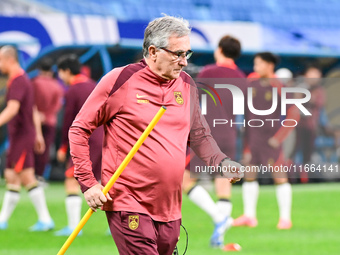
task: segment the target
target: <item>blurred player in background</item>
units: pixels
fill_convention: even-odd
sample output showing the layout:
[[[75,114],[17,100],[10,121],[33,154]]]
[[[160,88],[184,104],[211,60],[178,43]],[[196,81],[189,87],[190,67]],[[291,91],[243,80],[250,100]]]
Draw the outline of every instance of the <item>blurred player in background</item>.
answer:
[[[53,63],[51,59],[45,58],[40,62],[39,67],[39,75],[32,80],[32,82],[34,89],[35,105],[36,105],[41,119],[43,136],[44,136],[45,146],[45,151],[41,154],[35,154],[35,172],[39,179],[43,180],[43,176],[45,168],[49,161],[50,152],[50,148],[55,138],[57,119],[57,114],[62,104],[63,90],[58,81],[53,78],[53,74],[52,67]]]
[[[11,46],[3,46],[0,50],[0,69],[2,73],[7,74],[9,78],[7,96],[6,95],[7,105],[0,115],[0,127],[8,122],[8,130],[10,146],[7,153],[5,175],[7,186],[7,190],[5,193],[0,216],[0,229],[6,229],[8,226],[8,221],[20,198],[20,190],[22,185],[26,188],[38,215],[38,222],[30,228],[30,231],[47,231],[54,228],[54,224],[51,218],[47,207],[43,188],[38,186],[38,183],[34,173],[34,146],[38,153],[42,153],[45,149],[39,116],[34,104],[34,96],[33,88],[29,79],[25,72],[20,66],[16,49]]]
[[[73,121],[86,100],[96,86],[94,81],[80,73],[81,65],[76,55],[65,55],[60,58],[57,63],[58,75],[69,88],[65,94],[65,99],[64,114],[62,132],[62,143],[60,148],[57,153],[57,159],[61,162],[65,162],[67,158],[69,146],[68,133],[70,127]],[[81,209],[82,199],[79,195],[80,190],[78,182],[74,177],[74,166],[70,157],[67,163],[65,175],[65,187],[67,196],[65,202],[68,221],[68,226],[56,232],[55,235],[62,236],[66,236],[70,235],[79,222],[81,215]],[[93,132],[88,142],[90,147],[90,158],[91,156],[92,167],[96,180],[100,180],[101,166],[101,151],[103,135],[103,129],[99,128],[94,132]]]
[[[289,134],[293,128],[291,127],[284,127],[280,125],[280,121],[269,122],[264,119],[277,119],[281,120],[281,102],[280,97],[282,84],[275,77],[274,71],[278,61],[278,57],[269,52],[255,54],[254,63],[254,71],[260,78],[253,80],[249,85],[253,90],[253,105],[255,109],[262,110],[266,110],[271,108],[273,99],[272,90],[275,86],[278,90],[278,107],[273,113],[265,116],[255,115],[247,109],[245,118],[247,122],[252,119],[263,119],[264,125],[260,127],[251,127],[247,125],[245,131],[245,146],[243,164],[250,166],[279,166],[284,164],[284,158],[282,148],[282,143]],[[245,180],[242,186],[244,210],[244,215],[234,220],[233,226],[243,226],[256,227],[258,223],[256,216],[256,209],[259,191],[259,185],[256,179],[257,175],[256,171],[253,172],[249,171],[245,173]],[[279,209],[279,222],[277,226],[280,229],[288,229],[292,227],[291,217],[292,189],[285,172],[272,173],[276,187],[276,192]],[[293,106],[287,109],[286,119],[290,119],[299,120],[299,112],[297,107]]]
[[[225,167],[232,166],[239,170],[241,165],[230,160],[220,150],[211,135],[207,124],[200,112],[196,86],[191,85],[191,77],[182,71],[192,53],[189,40],[190,29],[187,22],[182,19],[166,16],[149,22],[144,34],[143,53],[144,58],[141,62],[114,69],[103,77],[75,119],[69,132],[71,153],[75,166],[75,175],[80,184],[86,200],[92,211],[102,206],[106,212],[111,232],[120,254],[155,254],[169,255],[173,253],[179,238],[181,220],[182,184],[187,143],[190,134],[190,146],[207,164],[215,166],[220,164]],[[156,113],[163,104],[168,109],[117,181],[113,187],[105,197],[102,192],[103,186],[96,181],[92,173],[88,155],[87,139],[98,126],[104,125],[106,130],[103,146],[103,167],[102,180],[104,186],[116,170]],[[243,175],[239,171],[230,175],[231,182],[237,181]]]
[[[297,138],[296,151],[301,150],[303,158],[302,163],[305,164],[311,163],[311,157],[315,149],[315,145],[314,145],[317,134],[319,124],[320,116],[321,111],[325,105],[326,99],[326,94],[321,82],[322,74],[321,68],[315,64],[307,66],[307,67],[304,73],[303,80],[298,86],[306,88],[311,92],[311,99],[305,105],[306,109],[311,112],[312,116],[307,116],[301,115],[301,119],[297,128]],[[301,182],[308,182],[308,173],[302,171],[301,176]]]
[[[206,212],[212,219],[215,225],[214,231],[210,241],[211,247],[222,247],[224,242],[224,235],[226,230],[231,226],[232,222],[231,213],[232,209],[231,196],[231,183],[226,179],[221,177],[219,173],[214,173],[218,176],[213,176],[215,185],[215,192],[219,201],[215,203],[207,191],[201,186],[197,184],[197,178],[190,178],[189,164],[184,172],[183,185],[183,190],[193,202]],[[204,78],[197,80],[207,84],[213,88],[216,78],[232,78],[238,78],[241,80],[235,79],[228,80],[242,89],[245,93],[246,85],[244,84],[246,76],[236,65],[235,60],[241,55],[241,45],[238,39],[228,35],[220,39],[218,46],[214,52],[216,64],[206,65],[196,78]],[[232,159],[234,159],[236,154],[236,146],[237,132],[236,125],[231,126],[225,125],[218,125],[211,129],[212,135],[222,151]],[[228,91],[225,91],[219,94],[223,103],[223,106],[216,107],[211,97],[207,101],[207,107],[208,111],[205,117],[210,126],[215,118],[222,118],[235,121],[235,116],[233,116],[232,94]],[[191,158],[190,165],[192,169],[196,166],[204,166],[204,162],[195,156],[194,152],[191,152]],[[196,86],[201,87],[199,82]]]
[[[296,129],[292,129],[290,133],[285,139],[282,144],[282,147],[285,159],[288,165],[293,163],[293,158],[295,150],[296,142]],[[292,87],[296,85],[294,80],[293,78],[293,74],[289,69],[285,68],[279,68],[275,73],[276,78],[281,82],[284,87]]]

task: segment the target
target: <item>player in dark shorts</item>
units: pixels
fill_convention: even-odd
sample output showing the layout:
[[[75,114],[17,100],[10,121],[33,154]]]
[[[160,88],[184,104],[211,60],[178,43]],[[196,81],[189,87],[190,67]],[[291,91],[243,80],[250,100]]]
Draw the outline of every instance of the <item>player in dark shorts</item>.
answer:
[[[51,69],[53,64],[52,59],[43,59],[39,66],[39,75],[32,80],[34,91],[35,104],[39,112],[39,116],[41,117],[42,129],[43,134],[45,143],[45,151],[41,154],[35,154],[35,172],[39,179],[43,180],[43,176],[46,166],[49,162],[50,148],[54,141],[55,137],[56,128],[57,120],[57,114],[62,104],[63,90],[61,86],[57,80],[53,78],[53,73]]]
[[[215,192],[219,201],[214,202],[207,191],[201,186],[197,184],[197,178],[190,178],[190,173],[188,165],[183,180],[183,189],[191,200],[206,212],[212,219],[215,225],[215,229],[210,241],[211,247],[222,247],[224,242],[224,235],[226,230],[231,226],[232,222],[231,213],[232,209],[231,198],[231,184],[226,178],[215,178],[220,176],[218,172],[213,175],[215,186]],[[233,84],[245,92],[246,88],[245,80],[246,76],[236,65],[235,60],[241,55],[241,45],[238,39],[228,35],[220,39],[219,44],[214,53],[216,64],[206,65],[198,75],[196,81],[199,88],[211,90],[206,85],[213,87],[215,83],[217,84],[224,83]],[[214,119],[226,119],[235,121],[235,116],[233,116],[233,105],[232,94],[228,91],[219,94],[223,105],[215,106],[212,98],[207,97],[207,114],[205,117],[210,127],[213,136],[222,151],[232,159],[235,159],[236,151],[237,128],[236,125],[218,125],[213,128],[212,125]],[[198,166],[205,166],[204,162],[197,157],[193,152],[190,152],[192,158],[190,162],[191,170]],[[205,93],[201,89],[199,92]]]
[[[322,71],[320,67],[316,64],[312,64],[307,66],[304,74],[304,81],[298,86],[304,87],[310,90],[311,94],[311,99],[305,105],[306,109],[311,112],[312,115],[307,117],[302,117],[298,126],[297,125],[297,130],[296,145],[295,152],[302,152],[302,163],[307,164],[311,163],[311,157],[315,149],[315,140],[317,136],[318,126],[321,112],[325,105],[326,99],[326,95],[324,87],[322,85]],[[301,182],[308,182],[308,172],[301,172]]]
[[[84,103],[90,94],[96,86],[95,82],[86,76],[80,73],[81,65],[76,55],[65,55],[60,58],[57,63],[59,76],[69,87],[65,94],[65,98],[64,115],[62,131],[62,142],[60,148],[57,153],[57,157],[60,162],[65,162],[66,160],[69,146],[68,133],[70,126]],[[68,221],[68,225],[54,234],[62,237],[70,235],[79,222],[81,215],[81,208],[82,200],[79,194],[80,191],[78,183],[74,177],[74,166],[71,158],[69,157],[67,164],[65,175],[65,187],[67,195],[65,202]],[[94,174],[96,179],[100,181],[101,167],[101,152],[103,136],[103,128],[98,128],[91,136],[89,140],[90,154]]]
[[[38,152],[42,153],[45,148],[38,113],[34,107],[33,88],[28,77],[20,66],[18,59],[17,51],[11,46],[3,46],[0,50],[0,68],[1,72],[9,76],[7,93],[6,97],[7,105],[0,115],[0,127],[8,122],[9,148],[7,152],[5,175],[7,190],[4,196],[0,217],[0,230],[7,229],[9,219],[19,200],[21,186],[25,187],[38,215],[38,222],[29,229],[32,231],[47,231],[54,228],[54,224],[51,218],[47,207],[43,188],[39,186],[34,174],[34,147]]]
[[[253,75],[249,85],[253,90],[253,105],[255,109],[262,110],[267,110],[271,108],[272,104],[272,87],[278,88],[278,107],[272,114],[263,116],[253,114],[246,106],[246,114],[245,118],[246,122],[245,137],[244,164],[251,166],[281,166],[285,163],[282,148],[282,143],[289,134],[295,128],[281,126],[281,90],[282,85],[276,77],[274,73],[275,67],[278,61],[276,56],[268,52],[255,54],[254,65],[254,71],[259,76]],[[256,171],[245,171],[245,181],[242,186],[243,191],[244,215],[234,220],[233,226],[243,226],[256,227],[258,223],[256,217],[256,207],[259,190],[259,183],[256,181],[257,175]],[[291,218],[292,190],[287,177],[287,173],[281,172],[272,173],[276,187],[276,191],[279,208],[280,218],[277,227],[280,229],[288,229],[292,227]],[[300,117],[299,112],[297,107],[291,106],[287,111],[286,119],[293,119],[298,121]],[[262,120],[264,124],[260,127],[251,127],[246,123],[253,119]],[[259,121],[250,124],[254,126],[259,125]],[[266,121],[266,119],[276,119],[280,121]]]

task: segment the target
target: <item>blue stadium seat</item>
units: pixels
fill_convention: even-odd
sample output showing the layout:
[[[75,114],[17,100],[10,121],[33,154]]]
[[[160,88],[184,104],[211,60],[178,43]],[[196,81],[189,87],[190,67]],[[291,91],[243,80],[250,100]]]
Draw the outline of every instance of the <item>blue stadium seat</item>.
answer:
[[[149,20],[159,15],[163,12],[170,15],[182,16],[187,19],[198,20],[215,20],[219,21],[228,20],[251,21],[259,22],[266,25],[270,25],[283,28],[295,27],[334,28],[339,26],[340,22],[340,1],[336,0],[328,0],[327,2],[322,0],[287,0],[283,1],[263,0],[252,1],[248,0],[124,0],[85,0],[81,1],[73,0],[34,0],[38,3],[52,7],[67,14],[114,15],[117,19],[128,20]]]
[[[211,10],[211,15],[213,20],[220,21],[229,21],[233,19],[233,17],[230,13],[227,8],[221,9],[223,8],[215,8]]]

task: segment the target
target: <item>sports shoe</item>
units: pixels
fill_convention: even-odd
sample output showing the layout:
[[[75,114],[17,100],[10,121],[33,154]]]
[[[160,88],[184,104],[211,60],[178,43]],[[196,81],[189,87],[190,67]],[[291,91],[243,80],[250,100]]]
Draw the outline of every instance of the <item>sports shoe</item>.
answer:
[[[38,186],[42,187],[43,188],[47,188],[49,185],[45,178],[41,176],[36,176],[36,178],[38,182]]]
[[[60,230],[55,232],[54,235],[57,236],[67,236],[71,235],[74,229],[71,229],[71,228],[67,226],[65,227]],[[82,229],[78,234],[77,236],[81,236],[82,234]]]
[[[221,249],[224,251],[241,251],[241,249],[242,249],[240,245],[236,243],[229,243],[231,244],[227,244]]]
[[[278,224],[277,227],[279,229],[291,229],[292,227],[292,222],[290,220],[280,219]]]
[[[111,236],[112,235],[109,227],[106,231],[105,235],[107,236]]]
[[[210,247],[216,249],[221,249],[223,248],[224,240],[224,236],[223,234],[221,235],[215,239],[214,240],[211,236],[210,244]]]
[[[29,231],[34,232],[43,232],[48,231],[54,229],[54,222],[52,221],[48,222],[50,223],[46,223],[39,221],[37,223],[29,228]]]
[[[243,215],[234,220],[233,225],[235,227],[241,226],[256,227],[258,224],[258,222],[256,218],[249,217],[245,215]]]
[[[225,219],[220,222],[215,224],[215,228],[210,240],[210,243],[211,247],[216,248],[221,248],[223,247],[224,237],[224,233],[232,226],[233,220],[231,217],[226,217]]]
[[[8,227],[8,223],[6,222],[0,222],[0,230],[6,230]]]

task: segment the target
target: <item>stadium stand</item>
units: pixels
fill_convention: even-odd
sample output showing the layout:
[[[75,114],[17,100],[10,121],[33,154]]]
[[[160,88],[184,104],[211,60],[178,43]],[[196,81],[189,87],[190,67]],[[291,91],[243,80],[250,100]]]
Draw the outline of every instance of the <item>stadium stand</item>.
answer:
[[[33,16],[37,14],[41,14],[56,13],[61,12],[53,9],[47,5],[42,5],[39,3],[35,3],[30,1],[14,0],[1,0],[0,3],[0,13],[1,15],[12,16]]]
[[[337,14],[340,10],[340,2],[335,0],[326,2],[319,0],[291,0],[281,1],[261,0],[257,1],[239,0],[158,0],[146,0],[138,1],[134,0],[120,1],[88,0],[84,1],[42,0],[34,0],[43,8],[48,8],[63,12],[67,14],[94,15],[102,15],[113,16],[121,20],[149,20],[159,16],[166,9],[168,15],[180,15],[189,20],[232,21],[244,21],[257,22],[266,25],[274,26],[282,29],[289,28],[337,28],[340,22],[340,18]],[[33,2],[26,0],[26,4]],[[13,1],[4,0],[4,2],[11,2]]]

